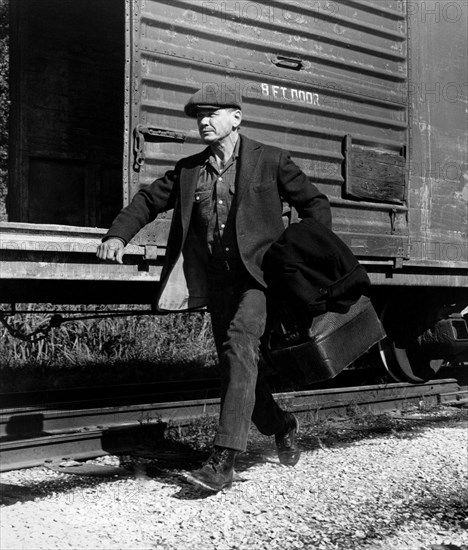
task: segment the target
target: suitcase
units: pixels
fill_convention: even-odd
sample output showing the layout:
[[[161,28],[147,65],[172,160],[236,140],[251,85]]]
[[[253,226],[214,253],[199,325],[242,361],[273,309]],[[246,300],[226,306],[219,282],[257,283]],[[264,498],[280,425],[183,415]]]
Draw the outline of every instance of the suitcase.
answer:
[[[274,314],[274,318],[266,334],[266,354],[276,373],[298,384],[309,384],[333,378],[387,335],[386,334],[368,296],[362,296],[344,312],[328,311],[311,319],[295,308],[282,304]]]

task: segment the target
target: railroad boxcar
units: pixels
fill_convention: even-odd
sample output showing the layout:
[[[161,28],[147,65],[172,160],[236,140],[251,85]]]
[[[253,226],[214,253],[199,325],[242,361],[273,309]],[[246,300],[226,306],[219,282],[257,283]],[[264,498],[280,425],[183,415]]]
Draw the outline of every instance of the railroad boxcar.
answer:
[[[128,247],[124,265],[100,264],[95,257],[96,247],[116,213],[129,202],[137,190],[174,165],[176,160],[201,149],[197,130],[181,109],[187,97],[202,86],[238,87],[245,101],[243,131],[252,138],[288,149],[307,175],[331,200],[334,228],[367,269],[373,284],[373,299],[382,316],[388,336],[380,351],[388,369],[400,380],[420,381],[431,376],[442,361],[467,348],[468,334],[461,312],[468,306],[468,228],[466,2],[427,0],[296,0],[254,1],[146,0],[10,0],[11,105],[8,221],[0,223],[1,277],[0,302],[147,303],[155,295],[165,251],[170,215],[144,228]]]

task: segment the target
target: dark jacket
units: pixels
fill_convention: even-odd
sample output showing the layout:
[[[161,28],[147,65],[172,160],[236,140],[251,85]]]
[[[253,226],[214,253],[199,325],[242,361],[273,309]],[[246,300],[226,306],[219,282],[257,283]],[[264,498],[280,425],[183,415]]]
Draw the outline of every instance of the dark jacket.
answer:
[[[280,236],[284,231],[282,199],[294,206],[302,218],[314,218],[324,226],[331,227],[331,214],[328,199],[312,184],[286,151],[254,141],[241,135],[239,164],[236,182],[236,237],[242,261],[248,271],[261,285],[266,286],[262,268],[263,257],[266,251]],[[129,206],[122,210],[105,237],[120,237],[127,243],[145,225],[163,211],[174,209],[166,256],[166,262],[162,272],[157,303],[159,310],[176,311],[200,307],[206,304],[206,272],[199,260],[204,257],[190,227],[190,222],[200,167],[208,154],[204,151],[178,162],[173,170],[137,193]]]
[[[265,254],[263,267],[267,281],[272,289],[284,297],[286,292],[290,293],[299,303],[307,307],[310,313],[321,313],[325,311],[338,311],[347,308],[363,294],[367,293],[370,283],[368,275],[346,244],[334,233],[314,218],[307,218],[298,223],[291,224]]]

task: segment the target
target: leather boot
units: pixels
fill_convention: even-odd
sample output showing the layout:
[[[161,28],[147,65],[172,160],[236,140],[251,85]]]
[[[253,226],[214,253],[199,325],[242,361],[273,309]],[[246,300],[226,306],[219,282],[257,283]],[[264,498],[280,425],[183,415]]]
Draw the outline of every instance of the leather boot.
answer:
[[[202,467],[186,475],[186,478],[189,482],[209,490],[217,492],[226,487],[230,487],[232,483],[234,475],[234,463],[239,451],[227,448],[219,447],[215,447],[211,455]]]
[[[299,460],[301,452],[296,441],[296,437],[299,430],[299,423],[297,417],[291,413],[287,413],[286,426],[283,431],[275,435],[275,439],[279,460],[281,464],[289,466],[295,466]]]

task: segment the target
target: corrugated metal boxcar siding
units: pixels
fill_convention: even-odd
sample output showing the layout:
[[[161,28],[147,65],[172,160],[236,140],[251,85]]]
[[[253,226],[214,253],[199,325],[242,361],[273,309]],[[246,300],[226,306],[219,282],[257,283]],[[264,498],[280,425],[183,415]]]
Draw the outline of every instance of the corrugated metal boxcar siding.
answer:
[[[468,133],[467,126],[468,90],[467,37],[468,2],[441,2],[434,0],[428,0],[423,3],[414,4],[409,11],[412,71],[410,94],[412,109],[412,153],[410,167],[410,193],[409,197],[411,232],[412,237],[411,258],[419,263],[448,266],[468,268],[468,184]]]
[[[345,198],[343,187],[343,142],[346,134],[351,134],[353,145],[397,154],[407,142],[407,34],[404,2],[391,0],[365,1],[351,0],[332,1],[209,2],[174,0],[141,0],[131,2],[133,27],[132,123],[184,132],[188,135],[185,143],[146,143],[146,162],[137,173],[129,163],[130,196],[135,193],[139,185],[148,183],[169,168],[181,157],[201,149],[194,121],[185,117],[181,108],[188,96],[201,86],[214,82],[241,89],[244,97],[244,132],[252,138],[289,149],[296,161],[330,198],[334,207],[334,228],[341,233],[347,232],[347,240],[359,255],[401,256],[407,232],[405,206],[365,202]],[[392,209],[402,216],[389,215]]]

